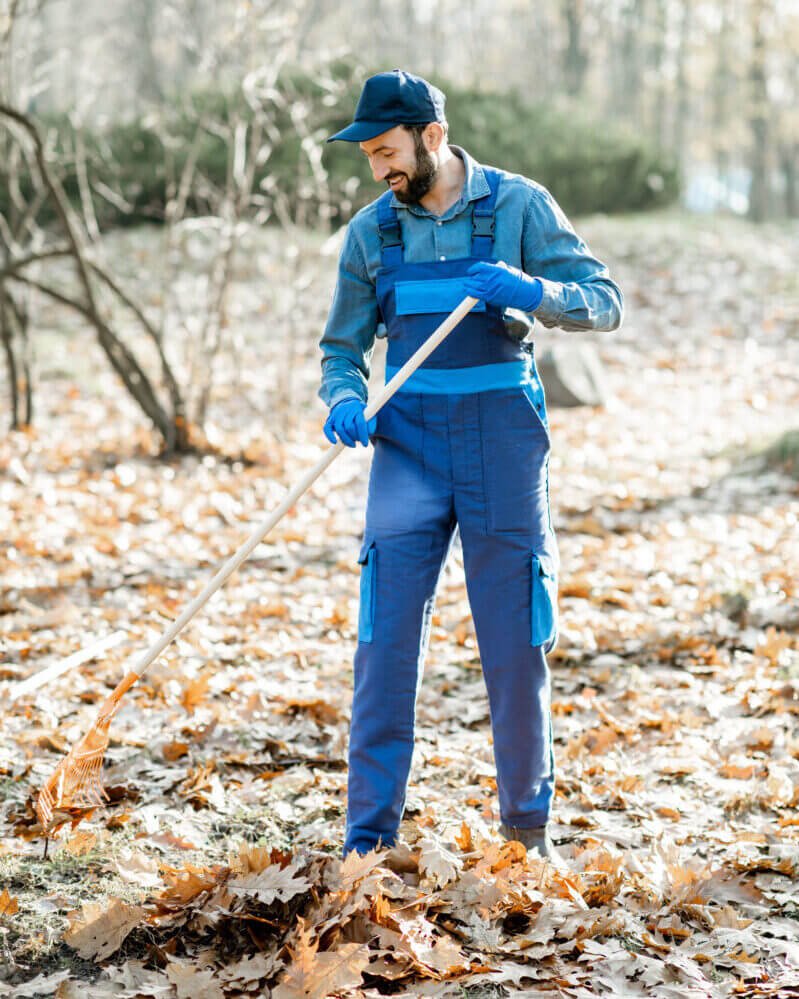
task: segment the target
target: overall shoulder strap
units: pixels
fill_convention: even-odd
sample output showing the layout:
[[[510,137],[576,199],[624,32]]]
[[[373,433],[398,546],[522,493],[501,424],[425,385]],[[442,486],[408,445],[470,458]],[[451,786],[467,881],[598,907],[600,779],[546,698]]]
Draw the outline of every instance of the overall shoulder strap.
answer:
[[[403,263],[403,249],[401,228],[396,208],[391,205],[392,193],[389,189],[377,201],[378,228],[381,244],[381,262],[384,267],[394,266]]]
[[[472,239],[471,256],[487,258],[492,255],[494,238],[495,208],[501,175],[499,171],[486,166],[482,168],[490,189],[488,194],[474,202],[472,221]]]

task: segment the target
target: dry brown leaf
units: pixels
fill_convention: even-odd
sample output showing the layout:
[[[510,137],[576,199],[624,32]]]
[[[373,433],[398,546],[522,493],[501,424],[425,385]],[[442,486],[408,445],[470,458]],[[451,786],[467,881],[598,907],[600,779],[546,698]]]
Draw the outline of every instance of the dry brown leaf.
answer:
[[[423,876],[432,880],[436,887],[442,887],[455,878],[462,866],[461,860],[449,851],[433,836],[423,836],[418,844],[420,850],[419,861],[419,871]]]
[[[154,858],[148,857],[144,852],[131,849],[124,849],[114,858],[113,863],[118,874],[124,881],[137,884],[143,887],[154,887],[161,883],[158,861]]]
[[[721,776],[729,779],[750,780],[754,775],[757,768],[755,763],[744,765],[737,765],[730,763],[726,763],[720,767],[718,771]]]
[[[89,831],[82,831],[78,830],[70,837],[64,845],[64,850],[74,856],[81,856],[90,852],[95,846],[97,842],[97,835]]]
[[[0,918],[6,917],[14,915],[18,912],[18,899],[9,895],[7,888],[0,892]]]
[[[209,868],[186,865],[182,868],[174,868],[164,864],[162,875],[166,887],[153,899],[160,907],[171,909],[185,907],[203,892],[212,891],[227,875],[229,869],[221,865]]]
[[[268,848],[260,847],[244,842],[240,842],[237,853],[231,855],[230,864],[231,869],[237,874],[245,875],[253,872],[259,873],[274,864],[278,864],[282,867],[288,866],[292,860],[292,855],[276,848]]]
[[[782,652],[793,647],[795,640],[791,635],[772,626],[767,629],[763,640],[755,647],[754,651],[756,655],[761,655],[767,658],[771,665],[778,666]]]
[[[163,744],[161,750],[164,757],[168,762],[173,762],[185,755],[188,754],[190,748],[189,743],[181,741],[175,740],[170,742]]]
[[[287,700],[281,705],[275,707],[276,712],[289,714],[308,713],[320,724],[333,725],[340,721],[342,716],[338,708],[321,699],[305,699],[293,698]]]
[[[294,864],[284,867],[274,864],[257,873],[240,875],[229,881],[228,886],[231,892],[238,895],[255,896],[263,905],[270,905],[276,900],[285,902],[309,890],[313,886],[305,878],[295,876],[300,864]]]
[[[326,999],[340,990],[353,988],[361,984],[362,972],[369,963],[370,953],[367,945],[355,942],[343,944],[334,951],[318,953],[319,940],[312,940],[313,930],[301,916],[298,920],[299,928],[296,946],[290,948],[293,959],[281,981],[272,992],[272,999]]]
[[[455,842],[463,852],[470,852],[473,848],[473,842],[472,833],[470,828],[464,820],[461,826],[460,832],[455,837]]]
[[[217,979],[214,970],[197,968],[192,962],[170,959],[166,969],[166,975],[175,988],[176,999],[225,999],[225,994]]]
[[[115,953],[125,939],[145,918],[146,912],[144,908],[128,904],[118,899],[111,899],[110,902],[87,903],[81,910],[74,910],[67,914],[70,925],[64,936],[64,941],[83,958],[100,962]]]
[[[748,733],[745,744],[748,748],[755,750],[770,750],[773,746],[775,737],[773,732],[767,725],[763,725]]]
[[[376,848],[361,855],[357,850],[351,850],[341,864],[336,877],[332,882],[332,886],[339,891],[351,891],[358,882],[369,874],[385,860],[385,851]]]
[[[210,682],[210,676],[207,672],[202,674],[198,677],[188,682],[181,695],[180,702],[189,714],[192,714],[197,707],[205,701]]]

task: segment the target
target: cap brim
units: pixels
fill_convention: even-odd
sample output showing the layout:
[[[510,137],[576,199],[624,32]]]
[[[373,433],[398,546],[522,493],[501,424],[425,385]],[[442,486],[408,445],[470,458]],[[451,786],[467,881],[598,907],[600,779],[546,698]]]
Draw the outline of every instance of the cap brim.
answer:
[[[328,142],[339,140],[354,142],[366,141],[395,128],[397,123],[392,123],[368,121],[357,121],[352,123],[326,140]]]

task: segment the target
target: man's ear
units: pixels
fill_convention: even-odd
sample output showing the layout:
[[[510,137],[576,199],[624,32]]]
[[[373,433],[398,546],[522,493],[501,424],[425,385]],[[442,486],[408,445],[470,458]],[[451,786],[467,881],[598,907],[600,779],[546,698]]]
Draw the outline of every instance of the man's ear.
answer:
[[[426,147],[431,153],[439,150],[445,139],[445,135],[444,130],[440,123],[436,122],[432,122],[428,124],[423,133]]]

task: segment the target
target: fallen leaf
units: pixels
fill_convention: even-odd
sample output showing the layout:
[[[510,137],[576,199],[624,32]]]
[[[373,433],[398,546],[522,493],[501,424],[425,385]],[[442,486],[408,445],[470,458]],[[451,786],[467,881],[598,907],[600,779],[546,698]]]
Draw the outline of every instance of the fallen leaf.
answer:
[[[15,915],[18,911],[18,901],[16,897],[11,897],[5,888],[0,894],[0,918]]]
[[[93,959],[97,962],[103,961],[117,950],[125,939],[144,919],[145,909],[139,906],[130,905],[118,899],[111,899],[109,903],[101,902],[85,904],[81,909],[67,913],[69,928],[64,934],[64,941],[84,959]]]

